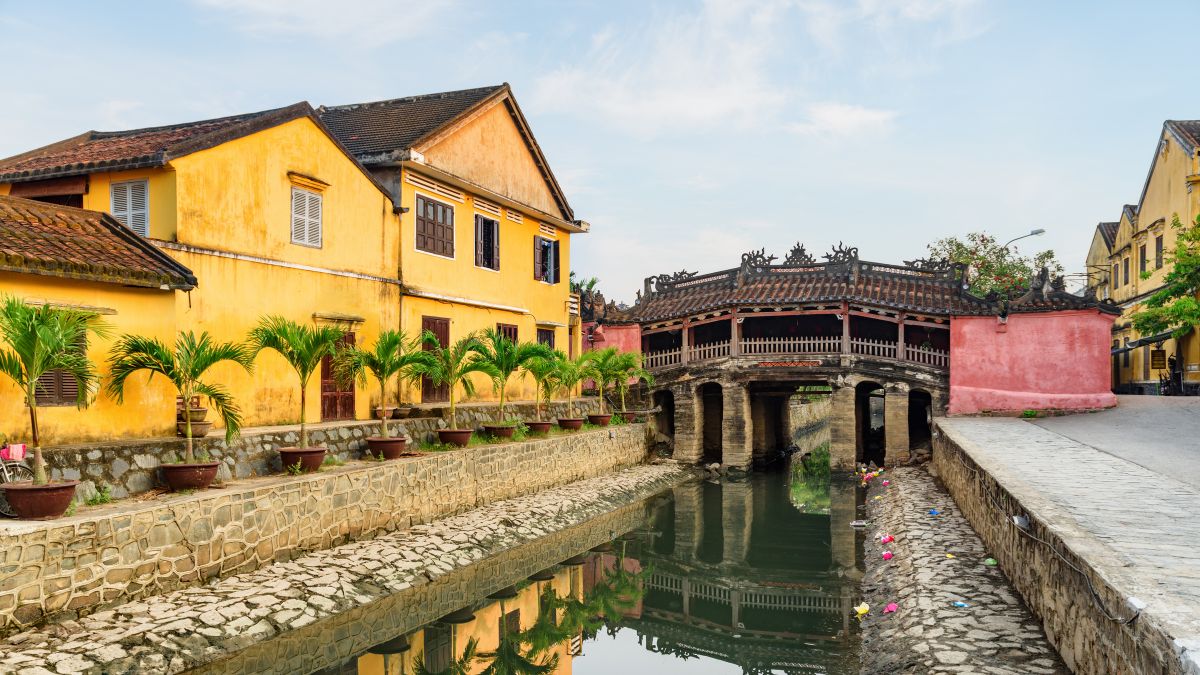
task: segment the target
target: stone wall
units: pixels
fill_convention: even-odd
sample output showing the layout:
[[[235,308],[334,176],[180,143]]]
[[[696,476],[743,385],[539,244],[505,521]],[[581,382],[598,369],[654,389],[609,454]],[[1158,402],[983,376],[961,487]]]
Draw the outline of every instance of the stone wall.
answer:
[[[1097,607],[1085,579],[1091,579],[1097,598],[1123,616],[1129,615],[1125,594],[1095,567],[1099,561],[1089,560],[1089,549],[1075,549],[1061,537],[1044,512],[1050,505],[1039,499],[1018,500],[1004,485],[979,467],[972,457],[940,426],[934,433],[933,467],[958,506],[1043,627],[1048,638],[1074,673],[1195,673],[1182,668],[1171,637],[1146,614],[1128,626],[1106,618]],[[1007,514],[1029,514],[1029,536],[1022,534],[1007,520]],[[1068,563],[1054,554],[1049,546],[1062,553]],[[1050,546],[1034,541],[1034,536]],[[1119,509],[1112,517],[1120,518]]]
[[[302,477],[280,476],[239,481],[224,488],[88,509],[71,517],[49,522],[0,521],[0,630],[37,621],[47,614],[76,613],[161,593],[229,574],[245,572],[302,554],[426,522],[508,498],[599,475],[643,462],[647,454],[646,425],[634,424],[526,442],[472,447],[382,463],[360,462]]]
[[[832,395],[811,394],[807,395],[802,394],[793,396],[788,399],[788,418],[792,442],[799,442],[814,428],[828,424],[832,411]]]
[[[77,494],[82,501],[88,499],[103,485],[115,499],[147,492],[160,484],[158,467],[163,463],[178,461],[184,453],[184,441],[177,437],[50,447],[44,452],[51,480],[81,480]],[[209,437],[195,440],[195,453],[208,455],[221,462],[217,481],[225,481],[279,473],[282,469],[276,448],[296,445],[299,440],[298,425],[249,429],[231,443],[225,443],[223,434],[215,430]],[[379,434],[379,423],[366,420],[310,424],[310,444],[326,446],[343,461],[362,457],[366,437]],[[447,427],[448,411],[439,407],[428,407],[416,412],[430,416],[395,420],[390,424],[393,435],[403,433],[418,441],[433,439],[436,429]],[[495,419],[495,406],[488,404],[466,404],[458,407],[459,424],[477,429]],[[535,414],[531,403],[509,405],[508,416],[533,419]],[[547,420],[566,413],[566,402],[555,402],[542,414]],[[577,415],[595,411],[598,404],[594,397],[577,401]]]

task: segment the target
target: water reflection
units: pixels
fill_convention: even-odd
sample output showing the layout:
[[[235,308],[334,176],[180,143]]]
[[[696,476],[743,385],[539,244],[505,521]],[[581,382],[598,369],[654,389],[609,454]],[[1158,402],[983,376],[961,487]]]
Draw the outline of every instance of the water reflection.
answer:
[[[826,507],[815,513],[795,505],[791,471],[754,475],[745,481],[699,482],[683,485],[645,503],[645,525],[606,545],[499,591],[419,629],[385,643],[329,672],[487,674],[659,672],[715,673],[856,673],[857,634],[850,618],[858,587],[860,542],[850,524],[860,498],[853,484],[827,481]]]

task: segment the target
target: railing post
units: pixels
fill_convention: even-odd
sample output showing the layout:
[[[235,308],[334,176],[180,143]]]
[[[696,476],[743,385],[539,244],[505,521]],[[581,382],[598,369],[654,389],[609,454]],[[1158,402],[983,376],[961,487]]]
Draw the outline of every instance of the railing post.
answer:
[[[850,343],[850,318],[848,302],[842,302],[842,315],[843,319],[841,349],[842,354],[851,354]]]
[[[731,328],[730,333],[731,337],[730,354],[733,358],[741,355],[741,330],[742,326],[734,312],[731,318]]]
[[[896,358],[899,360],[906,360],[905,337],[905,324],[906,314],[902,312],[899,314],[897,351]]]
[[[681,365],[687,365],[689,362],[690,341],[691,339],[689,323],[687,320],[683,320],[681,332]]]

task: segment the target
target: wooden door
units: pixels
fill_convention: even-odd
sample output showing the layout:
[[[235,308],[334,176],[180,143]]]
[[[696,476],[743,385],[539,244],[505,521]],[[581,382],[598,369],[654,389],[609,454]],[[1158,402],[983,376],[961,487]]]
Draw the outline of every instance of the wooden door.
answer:
[[[348,420],[355,418],[355,386],[352,381],[343,386],[339,384],[333,374],[332,365],[332,356],[328,355],[323,358],[321,366],[321,421]],[[355,342],[355,333],[347,332],[339,341],[339,346],[353,346]]]
[[[436,317],[422,317],[422,332],[427,331],[431,332],[443,347],[448,346],[450,341],[449,330],[449,319]],[[449,400],[449,386],[444,384],[435,386],[429,378],[422,377],[422,403],[439,402],[445,402]],[[431,350],[432,346],[426,342],[423,349]]]

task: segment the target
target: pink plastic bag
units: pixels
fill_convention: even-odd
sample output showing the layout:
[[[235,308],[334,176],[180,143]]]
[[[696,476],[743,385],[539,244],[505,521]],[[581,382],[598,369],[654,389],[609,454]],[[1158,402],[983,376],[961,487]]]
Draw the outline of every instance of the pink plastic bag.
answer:
[[[11,444],[4,448],[0,448],[0,459],[8,461],[20,461],[24,459],[26,454],[26,444]]]

